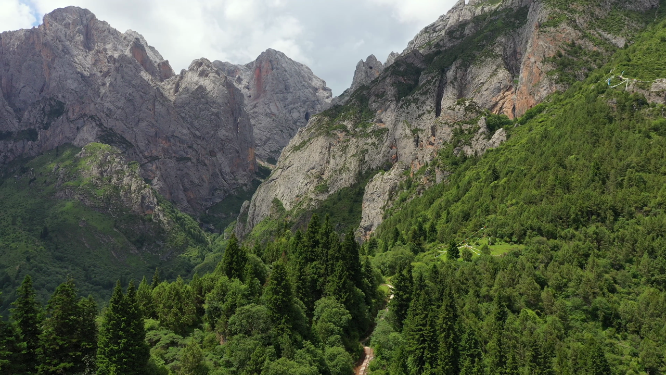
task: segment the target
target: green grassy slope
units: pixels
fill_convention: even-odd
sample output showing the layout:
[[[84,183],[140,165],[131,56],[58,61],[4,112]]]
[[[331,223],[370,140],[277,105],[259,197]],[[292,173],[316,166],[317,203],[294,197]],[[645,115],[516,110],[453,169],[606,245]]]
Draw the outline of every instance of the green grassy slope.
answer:
[[[103,157],[120,155],[113,148],[100,144],[89,144],[84,157],[77,156],[82,149],[71,146],[63,146],[35,158],[16,162],[2,170],[0,176],[0,289],[3,293],[3,303],[0,308],[0,314],[7,316],[6,310],[13,299],[14,291],[26,273],[32,276],[39,294],[43,300],[69,275],[75,278],[83,294],[92,294],[101,301],[107,299],[117,279],[141,278],[144,274],[150,277],[159,264],[164,277],[175,278],[178,274],[187,275],[197,262],[201,261],[210,247],[208,238],[190,217],[181,213],[169,203],[160,198],[158,205],[163,213],[164,221],[154,220],[152,215],[133,214],[120,199],[121,189],[128,188],[82,177],[85,170],[100,164]],[[128,174],[138,180],[137,165],[129,163],[121,174]]]

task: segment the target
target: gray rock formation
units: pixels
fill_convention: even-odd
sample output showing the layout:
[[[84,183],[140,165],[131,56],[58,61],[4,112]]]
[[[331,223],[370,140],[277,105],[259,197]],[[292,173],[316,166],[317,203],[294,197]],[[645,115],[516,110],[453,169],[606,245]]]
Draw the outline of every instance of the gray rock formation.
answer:
[[[375,176],[366,186],[359,235],[366,238],[382,222],[385,209],[392,204],[393,191],[403,179],[427,166],[418,184],[427,185],[444,181],[449,171],[439,169],[433,162],[442,148],[454,142],[454,152],[477,155],[497,146],[507,138],[502,128],[491,134],[482,118],[488,112],[516,118],[554,92],[565,88],[550,72],[556,67],[551,58],[573,40],[584,48],[598,49],[581,30],[588,30],[585,17],[568,18],[577,25],[564,22],[555,26],[542,27],[551,14],[563,10],[550,8],[544,0],[508,0],[497,2],[470,0],[468,4],[461,0],[447,13],[421,31],[398,57],[390,59],[391,64],[362,92],[349,90],[335,103],[346,104],[338,109],[336,117],[317,116],[299,132],[285,149],[272,174],[259,188],[241,216],[236,231],[241,237],[272,213],[271,208],[276,198],[287,211],[296,212],[312,209],[335,192],[359,182],[359,175],[392,166],[389,171]],[[453,135],[458,132],[468,134],[467,140]],[[594,12],[608,12],[610,8],[598,7]],[[493,17],[502,17],[503,29],[498,31],[499,19]],[[640,10],[650,10],[651,3]]]
[[[391,52],[388,56],[386,61],[384,64],[384,68],[386,68],[393,64],[395,62],[396,58],[400,56],[401,55],[395,52]]]
[[[94,141],[110,144],[122,150],[129,159],[139,162],[141,176],[152,184],[160,193],[186,211],[195,212],[221,200],[236,189],[250,185],[256,169],[253,134],[249,116],[245,111],[243,95],[224,74],[205,59],[196,60],[177,76],[159,53],[134,31],[119,32],[84,9],[69,7],[56,10],[44,16],[43,24],[36,28],[0,33],[0,166],[20,157],[36,155],[66,143],[82,146]]]
[[[245,65],[235,65],[217,60],[213,64],[229,76],[236,87],[240,89],[244,96],[246,108],[254,128],[255,150],[257,157],[265,161],[278,158],[282,150],[289,142],[299,129],[305,126],[310,118],[328,107],[332,99],[332,93],[324,81],[314,75],[308,67],[289,58],[279,51],[268,49],[259,56],[255,61]]]
[[[369,55],[365,61],[362,60],[357,63],[353,79],[350,89],[351,93],[363,85],[368,85],[372,80],[376,79],[380,75],[384,68],[384,64],[377,60],[374,55]]]

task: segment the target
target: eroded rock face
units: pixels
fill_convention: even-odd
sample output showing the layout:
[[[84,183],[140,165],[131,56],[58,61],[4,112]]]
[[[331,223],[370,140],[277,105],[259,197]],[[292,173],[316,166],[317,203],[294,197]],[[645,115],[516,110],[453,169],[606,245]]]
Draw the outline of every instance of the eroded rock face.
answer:
[[[235,65],[215,60],[214,65],[222,70],[243,93],[246,108],[254,128],[254,136],[256,144],[256,156],[263,160],[277,160],[282,150],[289,142],[299,129],[305,126],[310,118],[328,107],[332,99],[332,93],[324,81],[314,75],[308,67],[289,58],[279,51],[268,49],[259,56],[255,61],[245,65]]]
[[[548,26],[547,21],[560,10],[550,8],[541,0],[508,0],[497,2],[470,0],[468,4],[461,0],[445,15],[421,31],[398,57],[392,57],[381,73],[364,89],[346,93],[344,100],[336,99],[336,103],[365,106],[371,115],[358,119],[353,113],[367,113],[362,109],[334,119],[320,114],[298,133],[285,149],[273,173],[259,188],[242,216],[236,233],[242,236],[270,214],[272,202],[277,198],[287,210],[313,208],[339,189],[356,184],[363,173],[389,168],[388,172],[374,177],[366,187],[359,236],[366,237],[374,231],[383,219],[384,210],[391,205],[391,191],[402,179],[429,165],[419,183],[430,184],[444,181],[448,172],[430,164],[443,147],[454,141],[454,129],[471,133],[470,141],[455,145],[454,152],[477,156],[507,140],[505,130],[489,131],[483,118],[484,113],[504,114],[511,118],[521,115],[555,91],[567,88],[550,73],[556,66],[552,58],[572,41],[588,49],[598,48],[579,30],[591,30],[584,16],[571,22],[581,23],[573,26],[566,22]],[[608,12],[610,8],[599,7],[589,12]],[[647,0],[641,11],[649,10],[653,3]],[[504,27],[499,29],[499,16]]]
[[[189,68],[176,75],[166,60],[135,31],[119,32],[83,8],[69,7],[48,13],[38,28],[0,33],[0,165],[22,156],[33,156],[66,143],[82,146],[94,141],[110,144],[122,150],[129,159],[139,162],[141,176],[152,184],[160,193],[186,211],[196,212],[222,199],[234,190],[248,185],[254,176],[256,167],[252,126],[244,107],[243,95],[220,70],[204,59],[194,61]]]
[[[362,60],[357,63],[352,83],[350,89],[352,92],[361,86],[368,84],[375,79],[380,75],[384,68],[384,64],[377,60],[374,55],[369,55],[365,61]]]

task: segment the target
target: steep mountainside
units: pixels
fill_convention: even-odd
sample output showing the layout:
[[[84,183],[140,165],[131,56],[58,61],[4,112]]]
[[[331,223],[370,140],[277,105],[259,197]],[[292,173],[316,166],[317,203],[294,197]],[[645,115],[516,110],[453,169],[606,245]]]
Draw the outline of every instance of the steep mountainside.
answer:
[[[157,266],[162,269],[162,276],[174,278],[180,274],[188,275],[193,268],[202,261],[211,248],[210,240],[193,219],[180,212],[151,188],[140,175],[140,167],[137,162],[127,160],[121,151],[111,146],[92,142],[81,149],[70,145],[60,146],[35,158],[17,160],[6,165],[0,174],[0,287],[4,297],[0,309],[4,313],[13,299],[13,293],[25,275],[30,273],[43,301],[67,274],[76,278],[80,288],[87,294],[92,294],[99,300],[107,299],[115,282],[119,278],[126,280],[152,274]]]
[[[445,15],[419,33],[400,56],[373,81],[355,90],[343,105],[336,106],[311,119],[284,150],[273,173],[260,187],[241,213],[236,231],[240,235],[245,235],[261,222],[278,218],[296,218],[313,209],[342,189],[361,183],[368,174],[374,174],[365,187],[359,235],[368,237],[383,219],[384,212],[398,197],[397,191],[416,171],[426,185],[442,181],[450,172],[447,166],[433,163],[438,153],[478,155],[506,140],[505,126],[554,92],[564,89],[606,61],[612,52],[623,46],[647,23],[654,20],[659,1],[564,2],[549,0],[461,1]]]
[[[43,24],[36,28],[0,33],[0,164],[4,165],[20,157],[37,155],[67,143],[81,146],[96,141],[116,146],[131,159],[139,162],[141,175],[164,196],[188,212],[199,212],[240,188],[249,187],[256,171],[253,134],[250,119],[244,108],[243,95],[226,76],[205,59],[196,60],[185,70],[176,75],[167,62],[136,31],[119,32],[84,9],[69,7],[45,15]]]
[[[281,152],[298,130],[306,125],[310,117],[329,107],[333,94],[324,81],[314,75],[308,67],[292,60],[279,51],[268,49],[259,56],[255,61],[245,65],[235,65],[214,60],[213,64],[224,72],[244,95],[246,110],[249,114],[254,130],[254,136],[256,145],[255,152],[260,159],[275,164]]]

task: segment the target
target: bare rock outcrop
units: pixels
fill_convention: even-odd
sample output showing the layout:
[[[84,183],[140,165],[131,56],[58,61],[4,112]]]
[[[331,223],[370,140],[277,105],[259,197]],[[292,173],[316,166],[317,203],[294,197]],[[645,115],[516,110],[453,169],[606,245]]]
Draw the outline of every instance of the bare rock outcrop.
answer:
[[[112,145],[122,150],[128,158],[139,163],[141,176],[150,182],[160,193],[186,211],[195,212],[221,200],[235,190],[249,185],[254,176],[256,167],[252,126],[245,110],[243,95],[225,75],[205,59],[196,60],[185,70],[176,75],[166,60],[135,31],[119,32],[84,8],[68,7],[56,10],[44,16],[43,24],[36,28],[1,33],[0,41],[0,166],[22,156],[33,156],[66,143],[81,146],[96,141]]]
[[[249,114],[254,130],[257,157],[265,161],[278,158],[282,150],[299,129],[305,126],[310,118],[328,107],[332,99],[332,93],[323,80],[318,77],[306,66],[291,59],[281,52],[269,48],[259,56],[255,61],[245,65],[235,65],[217,60],[213,64],[224,72],[244,95],[245,109]]]
[[[367,85],[368,84],[379,76],[383,70],[385,66],[373,55],[371,55],[366,58],[366,61],[362,60],[357,63],[352,83],[350,89],[352,92],[363,85]]]

